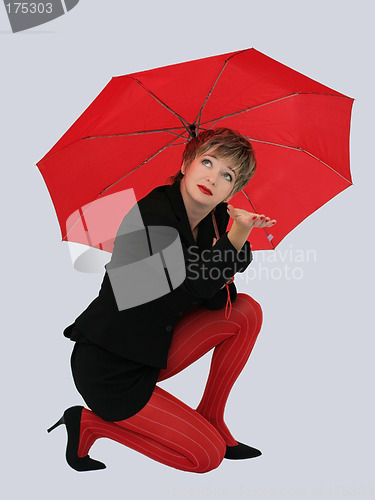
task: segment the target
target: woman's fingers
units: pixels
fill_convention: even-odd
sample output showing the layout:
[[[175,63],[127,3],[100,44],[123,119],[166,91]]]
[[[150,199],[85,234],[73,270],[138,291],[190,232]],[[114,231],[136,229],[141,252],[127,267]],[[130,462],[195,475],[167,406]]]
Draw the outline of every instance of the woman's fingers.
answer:
[[[247,226],[248,227],[261,227],[259,228],[267,227],[271,227],[276,224],[277,221],[268,217],[264,214],[257,214],[245,211],[246,210],[234,208],[232,205],[228,205],[228,212],[231,217],[239,223]]]
[[[257,214],[255,219],[253,215],[254,227],[262,227],[260,228],[266,227],[270,227],[274,225],[277,221],[275,219],[271,219],[263,214]]]

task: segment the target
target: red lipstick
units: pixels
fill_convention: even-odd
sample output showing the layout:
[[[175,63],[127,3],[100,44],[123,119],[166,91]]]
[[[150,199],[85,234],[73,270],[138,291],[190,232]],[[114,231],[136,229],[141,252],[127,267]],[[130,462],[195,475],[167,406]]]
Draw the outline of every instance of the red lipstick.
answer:
[[[205,186],[199,185],[198,184],[199,189],[205,194],[210,195],[212,196],[212,192],[207,188]]]

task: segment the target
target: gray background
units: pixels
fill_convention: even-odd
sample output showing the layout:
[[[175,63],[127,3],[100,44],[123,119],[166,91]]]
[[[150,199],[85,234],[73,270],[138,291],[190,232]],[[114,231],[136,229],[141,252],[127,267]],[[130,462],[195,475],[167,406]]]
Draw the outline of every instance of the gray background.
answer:
[[[170,499],[191,497],[312,498],[349,497],[366,498],[374,495],[374,432],[373,361],[374,355],[373,292],[374,212],[371,204],[374,176],[374,130],[373,1],[279,1],[223,0],[137,2],[82,0],[71,12],[49,23],[19,34],[12,34],[5,11],[0,9],[1,79],[1,152],[2,274],[3,292],[1,370],[2,383],[1,447],[4,499],[120,498],[143,498]],[[46,428],[53,424],[67,406],[83,403],[71,380],[69,361],[72,345],[60,332],[96,297],[103,275],[78,273],[73,267],[66,244],[61,242],[55,211],[40,174],[35,165],[92,101],[113,76],[237,50],[253,47],[334,89],[354,98],[351,140],[351,161],[354,184],[302,223],[279,245],[274,262],[267,262],[266,252],[258,252],[252,265],[258,272],[252,280],[237,278],[238,288],[262,303],[264,324],[249,362],[232,391],[225,418],[236,439],[260,448],[264,456],[250,461],[224,461],[219,468],[207,474],[198,475],[171,469],[107,439],[96,442],[90,455],[107,463],[107,470],[80,474],[70,469],[64,461],[66,434],[62,426],[48,436]],[[208,355],[183,373],[161,384],[190,405],[198,404],[208,367]],[[280,269],[285,265],[302,269],[302,279],[288,279],[276,271],[273,278],[260,274],[260,266]],[[307,257],[307,251],[315,251],[316,260],[296,263],[297,251]]]

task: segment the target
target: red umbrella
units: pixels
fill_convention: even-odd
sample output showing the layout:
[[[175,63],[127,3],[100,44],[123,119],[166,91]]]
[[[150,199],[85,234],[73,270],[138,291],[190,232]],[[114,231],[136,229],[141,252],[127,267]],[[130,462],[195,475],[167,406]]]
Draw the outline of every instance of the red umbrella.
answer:
[[[255,150],[258,166],[256,173],[246,188],[232,198],[231,205],[253,212],[263,213],[279,221],[275,226],[251,232],[252,250],[274,248],[300,222],[337,194],[352,184],[349,165],[349,139],[352,99],[317,82],[253,49],[250,49],[112,78],[97,97],[54,146],[37,164],[43,176],[55,207],[64,241],[75,241],[110,250],[118,226],[130,207],[114,201],[125,190],[133,189],[138,201],[156,186],[167,183],[167,178],[179,170],[183,148],[193,134],[212,127],[229,127],[237,130],[251,141]],[[102,227],[106,227],[107,233],[104,237],[99,229],[89,229],[90,238],[81,236],[88,226],[85,219],[91,211],[93,220],[98,219],[94,206],[107,207]]]

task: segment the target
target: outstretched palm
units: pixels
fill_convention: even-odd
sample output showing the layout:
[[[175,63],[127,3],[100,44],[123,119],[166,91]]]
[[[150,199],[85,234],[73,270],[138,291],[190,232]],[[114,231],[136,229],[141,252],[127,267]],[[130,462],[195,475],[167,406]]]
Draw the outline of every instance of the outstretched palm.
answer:
[[[257,227],[261,228],[273,226],[277,221],[275,219],[271,219],[263,214],[259,214],[248,212],[246,210],[238,208],[234,208],[233,206],[228,204],[228,213],[234,220],[238,224],[246,228],[251,229]]]

